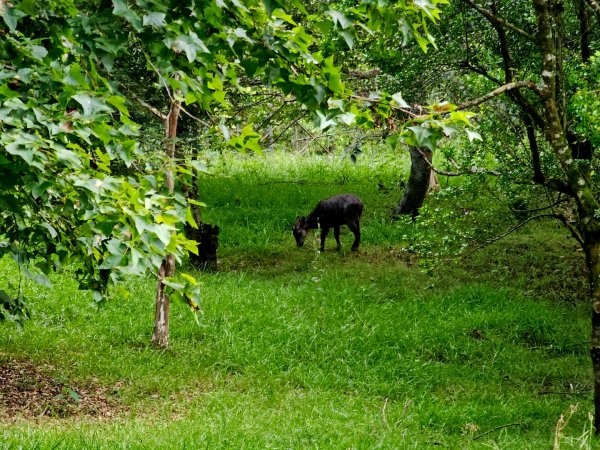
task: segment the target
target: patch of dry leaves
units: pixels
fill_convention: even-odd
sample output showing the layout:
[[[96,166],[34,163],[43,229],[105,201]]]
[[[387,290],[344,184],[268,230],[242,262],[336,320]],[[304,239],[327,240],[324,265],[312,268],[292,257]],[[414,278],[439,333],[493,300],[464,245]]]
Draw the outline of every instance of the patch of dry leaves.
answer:
[[[51,374],[57,372],[50,366],[37,366],[30,361],[0,358],[0,420],[23,419],[28,420],[45,417],[60,418],[77,417],[109,418],[119,415],[125,411],[125,407],[119,404],[115,394],[119,386],[107,387],[94,383],[89,383],[85,385],[72,385],[58,379]]]

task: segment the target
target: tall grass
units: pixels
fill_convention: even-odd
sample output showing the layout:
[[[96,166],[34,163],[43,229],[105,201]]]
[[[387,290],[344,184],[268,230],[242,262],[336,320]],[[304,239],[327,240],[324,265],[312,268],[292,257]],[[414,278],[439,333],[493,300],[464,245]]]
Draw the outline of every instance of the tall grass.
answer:
[[[407,162],[366,155],[355,164],[339,155],[308,157],[269,154],[239,158],[224,157],[202,181],[205,220],[221,227],[220,272],[197,274],[203,286],[202,314],[197,325],[184,305],[172,306],[170,350],[159,351],[149,345],[153,316],[154,279],[133,278],[116,293],[114,299],[99,309],[65,277],[56,276],[51,291],[25,282],[25,295],[33,301],[33,318],[21,332],[9,323],[0,324],[0,366],[27,359],[70,386],[100,385],[120,407],[112,417],[97,419],[85,416],[5,420],[0,426],[0,448],[434,448],[549,448],[554,443],[557,420],[575,404],[580,406],[560,432],[560,448],[590,447],[588,413],[591,409],[590,370],[587,353],[588,311],[584,302],[585,278],[570,275],[572,282],[563,283],[569,269],[582,259],[563,232],[541,224],[529,227],[461,262],[451,261],[426,274],[403,248],[414,226],[407,222],[390,222],[388,213],[401,194],[398,186]],[[319,254],[316,236],[302,249],[295,248],[290,229],[296,215],[305,214],[324,196],[349,191],[364,199],[363,240],[358,256],[350,252],[351,236],[342,234],[343,251],[335,253],[333,241]],[[4,284],[17,282],[15,266],[6,260],[0,262]]]

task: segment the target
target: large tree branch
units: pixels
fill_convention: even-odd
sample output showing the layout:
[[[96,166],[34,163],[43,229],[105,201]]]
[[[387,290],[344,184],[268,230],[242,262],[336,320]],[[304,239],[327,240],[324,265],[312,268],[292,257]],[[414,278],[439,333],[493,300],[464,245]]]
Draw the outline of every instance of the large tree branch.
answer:
[[[541,116],[537,112],[533,105],[532,106],[519,91],[513,89],[511,97],[515,103],[522,108],[525,113],[530,116],[537,126],[541,128],[543,125],[543,121]],[[482,76],[492,82],[500,86],[504,83],[499,79],[493,76],[483,67],[473,65],[467,61],[462,63],[461,63],[459,67],[469,70]]]
[[[522,29],[502,18],[496,15],[490,11],[478,5],[474,2],[470,0],[461,0],[472,8],[476,10],[493,24],[499,25],[506,28],[511,30],[524,37],[530,41],[535,42],[535,36]]]
[[[497,23],[492,22],[492,27],[495,29],[499,39],[501,55],[502,56],[505,76],[505,83],[510,83],[514,81],[514,72],[513,60],[510,53],[506,31],[506,28]],[[520,107],[540,128],[543,124],[543,120],[531,104],[519,90],[510,90],[507,94]],[[492,1],[492,12],[497,16],[497,5],[496,1]]]
[[[539,90],[537,84],[532,81],[517,81],[519,82],[514,82],[503,85],[483,96],[479,98],[463,103],[457,107],[458,110],[462,110],[470,108],[476,106],[485,102],[491,99],[510,91],[519,89],[526,88],[530,89],[539,94]]]
[[[523,115],[523,120],[525,124],[528,139],[529,143],[529,147],[532,157],[533,179],[534,182],[540,184],[545,184],[545,176],[543,173],[541,165],[540,153],[535,130],[533,126],[532,119],[526,114]]]

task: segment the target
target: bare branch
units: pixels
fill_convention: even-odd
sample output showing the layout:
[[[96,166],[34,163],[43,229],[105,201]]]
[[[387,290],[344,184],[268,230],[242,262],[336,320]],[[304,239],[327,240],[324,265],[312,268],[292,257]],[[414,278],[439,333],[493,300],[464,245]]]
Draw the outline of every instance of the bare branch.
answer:
[[[481,249],[489,245],[502,239],[520,228],[530,222],[537,219],[544,218],[554,218],[561,219],[555,214],[541,214],[529,218],[523,221],[510,229],[504,233],[488,240],[471,250],[459,256],[463,259],[471,255]]]
[[[495,97],[503,94],[512,90],[524,88],[530,89],[539,94],[539,90],[537,85],[532,81],[519,81],[506,84],[477,99],[472,100],[464,103],[460,105],[458,105],[457,110],[462,110],[467,109],[485,102]]]
[[[356,69],[354,70],[350,69],[348,72],[348,76],[351,78],[360,79],[369,79],[374,77],[380,74],[381,73],[381,69],[377,68],[372,68],[374,69],[366,70],[360,70]]]
[[[317,142],[320,148],[326,152],[327,152],[327,149],[321,144],[319,140],[322,136],[322,131],[319,132],[319,134],[315,135],[305,128],[302,124],[298,123],[298,124],[302,130],[306,132],[311,138],[304,146],[300,151],[301,152],[308,148],[309,145],[313,142]]]
[[[210,127],[210,124],[203,120],[197,117],[191,113],[184,107],[182,105],[181,101],[177,100],[170,90],[168,84],[165,79],[160,72],[152,62],[149,56],[145,55],[148,63],[152,68],[155,72],[159,79],[162,83],[169,98],[171,102],[178,102],[180,106],[179,107],[180,111],[182,112],[192,119],[206,127]]]
[[[282,135],[291,127],[296,123],[299,121],[308,114],[308,111],[304,111],[303,113],[287,125],[277,136],[277,137],[272,140],[271,145],[281,138]]]
[[[126,88],[126,86],[121,83],[121,87],[123,87],[128,93],[132,97],[142,106],[150,112],[162,120],[163,122],[167,120],[167,115],[163,113],[159,110],[142,99],[132,91]]]
[[[471,174],[486,174],[496,176],[502,175],[498,172],[482,168],[472,167],[463,172],[448,172],[436,169],[419,147],[414,148],[419,152],[423,159],[435,173],[442,176],[454,177],[466,175]]]
[[[471,7],[476,10],[482,15],[488,19],[492,23],[504,27],[513,31],[531,41],[535,42],[535,36],[522,29],[502,18],[497,16],[490,11],[478,5],[474,2],[470,0],[461,0],[466,3]]]
[[[516,422],[518,423],[511,423],[499,426],[496,427],[492,429],[482,433],[474,437],[473,436],[473,441],[477,440],[497,430],[513,426],[517,426],[524,425],[521,423]]]
[[[427,114],[422,114],[427,111],[421,106],[418,105],[414,107],[410,108],[404,108],[391,105],[390,106],[392,109],[400,111],[414,118],[425,118]],[[355,95],[351,95],[351,98],[361,101],[369,103],[375,103],[379,102],[379,98],[373,98]]]
[[[470,61],[465,61],[461,63],[460,62],[459,67],[481,75],[485,78],[497,85],[503,85],[503,82],[499,79],[493,76],[484,68],[480,66],[474,66]]]
[[[257,129],[261,129],[268,124],[272,120],[274,116],[280,112],[289,102],[284,100],[280,106],[276,109],[259,125]]]
[[[568,221],[567,217],[561,214],[555,214],[556,218],[560,220],[567,229],[568,229],[572,236],[580,245],[583,249],[584,243],[584,242],[582,237],[578,230]]]

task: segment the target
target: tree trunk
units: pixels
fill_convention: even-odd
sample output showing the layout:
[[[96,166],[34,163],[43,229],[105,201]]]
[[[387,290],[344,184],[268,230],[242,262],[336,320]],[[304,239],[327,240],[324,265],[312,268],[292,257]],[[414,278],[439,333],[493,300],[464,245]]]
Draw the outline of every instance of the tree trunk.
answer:
[[[158,284],[156,298],[156,306],[154,327],[152,339],[153,345],[163,348],[167,348],[169,344],[169,320],[170,302],[165,290],[166,286],[163,281],[166,278],[173,276],[175,268],[175,262],[174,255],[170,254],[165,257],[158,272]],[[175,140],[177,136],[177,126],[181,108],[180,101],[172,100],[170,104],[169,112],[165,119],[166,152],[169,159],[173,161],[175,157]],[[173,194],[174,190],[174,179],[172,169],[166,169],[166,183],[169,193]]]
[[[410,214],[414,218],[419,214],[419,210],[423,204],[425,198],[430,186],[432,170],[432,151],[414,147],[409,147],[411,159],[411,168],[408,182],[402,198],[394,211],[394,217]]]
[[[591,295],[592,317],[592,325],[591,334],[590,351],[593,367],[594,403],[595,412],[594,417],[595,434],[600,434],[600,237],[597,233],[591,236],[587,236],[584,247],[588,269]]]
[[[173,275],[175,262],[173,255],[168,255],[163,261],[159,270],[158,277],[159,280],[157,289],[154,327],[152,339],[153,345],[162,348],[167,348],[169,344],[169,325],[170,303],[169,299],[165,291],[166,286],[163,282],[164,278]]]

